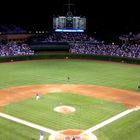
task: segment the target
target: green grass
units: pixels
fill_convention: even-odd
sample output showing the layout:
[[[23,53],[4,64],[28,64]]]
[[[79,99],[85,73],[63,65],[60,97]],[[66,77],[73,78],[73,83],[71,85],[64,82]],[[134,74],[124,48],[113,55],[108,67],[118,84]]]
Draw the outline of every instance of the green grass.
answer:
[[[140,111],[136,111],[138,112],[134,112],[116,121],[111,124],[108,125],[104,127],[99,130],[98,130],[93,133],[100,139],[98,140],[140,140],[140,118],[139,120],[140,115]]]
[[[88,61],[80,61],[76,60],[72,61],[68,60],[69,61],[61,60],[57,61],[53,60],[49,60],[45,62],[30,62],[7,64],[0,64],[0,88],[6,88],[16,86],[28,85],[41,84],[83,84],[98,85],[111,87],[139,92],[136,87],[140,84],[140,66],[130,65],[126,64],[112,63]],[[51,93],[46,96],[42,96],[40,101],[38,103],[33,99],[26,100],[22,102],[15,103],[4,107],[3,112],[7,113],[12,115],[44,126],[56,130],[71,128],[86,129],[103,121],[120,112],[124,111],[126,108],[119,104],[104,101],[78,95],[61,93]],[[140,111],[137,111],[126,116],[96,131],[95,132],[99,140],[139,140],[140,138],[139,132],[140,128]],[[38,131],[10,121],[0,118],[0,140],[38,140],[39,135]],[[56,112],[52,111],[54,107],[61,103],[73,106],[76,108],[76,112],[69,115],[63,115]],[[67,76],[71,77],[70,78],[70,82],[67,81]],[[46,140],[48,136],[46,133]]]
[[[0,119],[0,140],[38,140],[39,138],[39,131],[36,130],[29,127],[24,126],[14,122],[1,118]]]
[[[139,92],[137,89],[138,84],[139,86],[140,72],[140,66],[135,66],[124,64],[116,64],[100,62],[88,61],[89,62],[81,61],[66,61],[62,60],[60,61],[50,60],[47,62],[31,62],[11,64],[10,65],[6,64],[1,64],[0,67],[0,76],[2,80],[0,80],[0,88],[3,88],[23,85],[42,84],[62,84],[67,83],[67,76],[70,76],[70,83],[73,84],[84,84],[99,85],[112,87],[116,88],[125,89],[131,90]]]
[[[41,100],[37,101],[34,98],[20,102],[5,106],[2,112],[6,113],[25,120],[50,128],[54,130],[71,129],[69,128],[81,129],[85,130],[121,112],[125,110],[126,110],[126,108],[120,104],[105,101],[88,97],[84,97],[79,95],[74,94],[58,93],[50,93],[45,96],[41,96]],[[53,111],[54,107],[59,106],[61,102],[61,105],[68,105],[76,108],[76,112],[69,114],[63,114],[56,112]]]

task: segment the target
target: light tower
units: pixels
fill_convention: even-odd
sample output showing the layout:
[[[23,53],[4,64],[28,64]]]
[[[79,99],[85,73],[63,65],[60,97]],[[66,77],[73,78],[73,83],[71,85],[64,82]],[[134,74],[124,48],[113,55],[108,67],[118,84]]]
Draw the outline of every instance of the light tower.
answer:
[[[71,11],[71,6],[75,5],[71,3],[70,0],[68,0],[68,3],[64,5],[67,5],[68,6],[67,15],[68,17],[72,17],[73,15]]]

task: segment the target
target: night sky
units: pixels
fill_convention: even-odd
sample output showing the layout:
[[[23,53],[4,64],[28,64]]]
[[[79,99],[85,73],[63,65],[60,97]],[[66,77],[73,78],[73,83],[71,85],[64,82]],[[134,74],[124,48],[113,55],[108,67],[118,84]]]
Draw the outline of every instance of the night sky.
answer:
[[[87,20],[87,32],[94,35],[95,31],[97,35],[101,35],[102,37],[119,35],[124,33],[135,32],[140,32],[140,17],[139,4],[134,2],[127,2],[129,1],[124,2],[114,1],[110,2],[97,0],[71,0],[71,3],[75,4],[71,7],[72,14],[77,16],[81,15],[82,16],[86,16]],[[41,30],[45,29],[49,31],[52,30],[52,17],[55,15],[66,15],[67,11],[67,6],[64,4],[68,3],[68,0],[58,0],[44,1],[40,0],[32,1],[29,5],[29,1],[25,0],[23,1],[22,0],[15,2],[16,1],[3,2],[3,7],[1,3],[0,14],[1,18],[0,19],[2,24],[14,24],[29,28],[29,29],[34,27],[37,29],[41,29]]]

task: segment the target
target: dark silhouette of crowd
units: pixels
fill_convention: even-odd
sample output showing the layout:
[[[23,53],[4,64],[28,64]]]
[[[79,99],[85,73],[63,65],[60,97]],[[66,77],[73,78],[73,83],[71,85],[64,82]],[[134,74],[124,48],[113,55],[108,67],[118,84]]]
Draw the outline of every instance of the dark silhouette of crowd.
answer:
[[[33,55],[34,53],[35,52],[31,50],[29,46],[30,45],[24,44],[18,44],[15,42],[10,42],[4,45],[0,45],[0,56],[12,56],[27,55]]]

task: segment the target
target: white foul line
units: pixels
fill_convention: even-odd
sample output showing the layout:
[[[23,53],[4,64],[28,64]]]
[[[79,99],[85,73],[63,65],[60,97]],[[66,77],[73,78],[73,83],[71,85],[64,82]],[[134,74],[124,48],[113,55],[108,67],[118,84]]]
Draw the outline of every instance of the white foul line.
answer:
[[[109,119],[98,124],[93,127],[90,128],[86,130],[82,133],[80,135],[91,133],[96,130],[101,128],[106,125],[122,117],[134,111],[136,111],[140,109],[140,107],[135,107],[137,108],[129,109],[119,114],[114,116]]]
[[[0,112],[0,117],[2,117],[15,122],[28,126],[42,131],[46,132],[50,134],[56,134],[54,135],[58,134],[58,132],[50,129],[48,128],[46,128],[42,126],[29,122],[26,121],[12,116],[5,114]]]
[[[29,122],[26,121],[12,116],[5,114],[0,112],[0,117],[5,118],[12,121],[22,124],[26,126],[28,126],[36,129],[41,130],[50,134],[56,135],[60,133],[58,132],[48,128],[46,128],[42,126]],[[86,130],[82,133],[80,135],[91,133],[96,130],[101,128],[106,125],[124,116],[134,111],[136,111],[140,109],[140,107],[135,107],[137,108],[129,109],[127,110],[115,116],[114,116],[111,118],[105,121],[104,121],[97,125]]]

